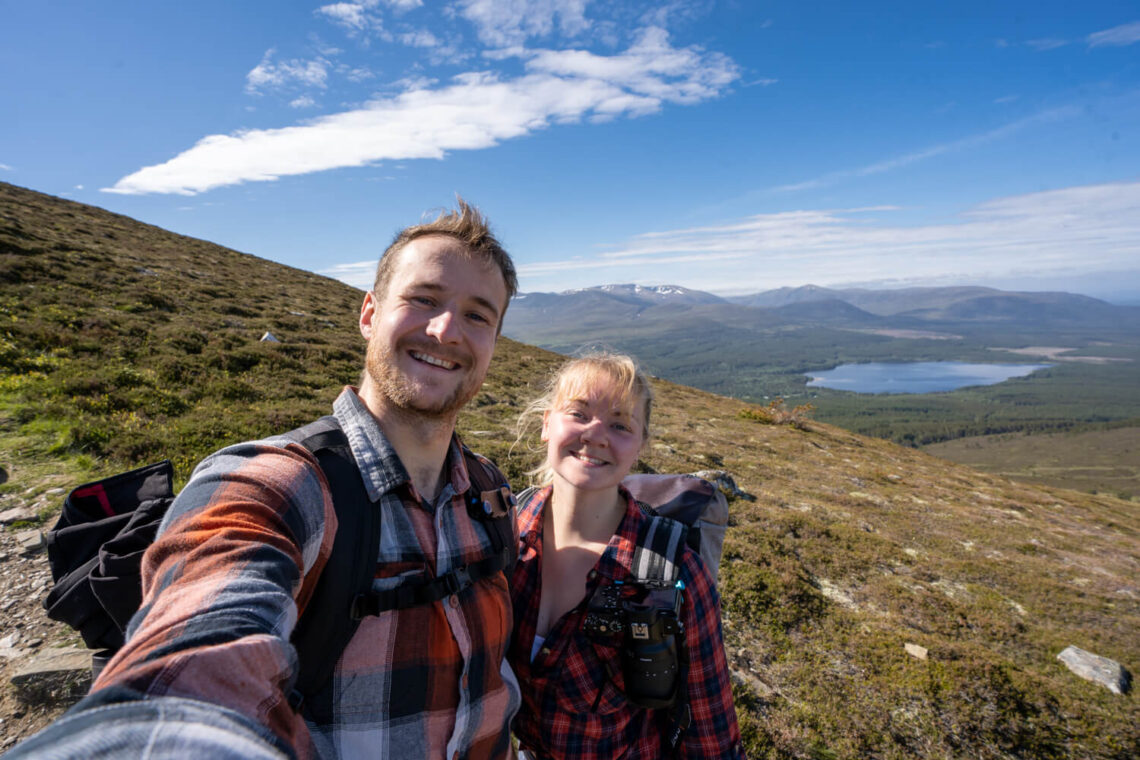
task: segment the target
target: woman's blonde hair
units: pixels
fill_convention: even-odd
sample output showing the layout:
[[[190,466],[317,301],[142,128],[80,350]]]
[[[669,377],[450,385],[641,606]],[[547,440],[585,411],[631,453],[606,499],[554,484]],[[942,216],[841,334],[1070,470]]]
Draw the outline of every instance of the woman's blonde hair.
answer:
[[[612,398],[617,405],[632,412],[640,406],[642,413],[642,442],[648,441],[653,400],[652,389],[646,376],[631,356],[610,352],[596,352],[566,361],[550,378],[542,395],[529,404],[518,419],[518,441],[531,434],[534,427],[540,428],[544,415],[569,399],[585,397],[589,392],[601,390]],[[546,486],[553,480],[553,472],[545,460],[540,466],[526,473],[534,484]]]

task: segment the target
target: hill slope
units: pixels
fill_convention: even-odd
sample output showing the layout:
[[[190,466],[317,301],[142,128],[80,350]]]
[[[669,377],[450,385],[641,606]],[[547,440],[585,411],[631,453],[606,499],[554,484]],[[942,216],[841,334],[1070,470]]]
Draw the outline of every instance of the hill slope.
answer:
[[[742,402],[661,381],[655,433],[640,466],[661,471],[728,470],[755,500],[734,499],[721,576],[726,639],[746,741],[752,758],[924,757],[1125,758],[1140,755],[1140,711],[1134,696],[1120,696],[1073,676],[1054,658],[1071,644],[1140,668],[1140,522],[1134,505],[1117,499],[1018,484],[823,424],[782,425]],[[223,443],[287,428],[324,412],[342,383],[355,381],[364,353],[355,326],[360,293],[340,283],[157,229],[101,210],[0,184],[0,464],[8,481],[0,486],[4,509],[136,462],[172,456],[183,479],[196,459]],[[461,419],[461,432],[474,447],[494,457],[517,483],[537,456],[523,443],[512,452],[514,417],[560,358],[503,338],[485,387]],[[9,739],[46,720],[7,694],[0,731]],[[0,621],[0,638],[19,633],[33,616],[34,593]],[[906,654],[905,643],[929,650],[925,660]],[[6,553],[0,560],[5,574],[16,558]],[[258,342],[268,329],[281,343]]]

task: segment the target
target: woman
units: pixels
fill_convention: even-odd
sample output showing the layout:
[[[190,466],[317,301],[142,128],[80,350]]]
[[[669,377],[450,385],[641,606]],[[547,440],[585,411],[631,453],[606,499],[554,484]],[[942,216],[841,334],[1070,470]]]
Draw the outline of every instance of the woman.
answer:
[[[684,634],[668,640],[680,649],[670,661],[679,662],[679,696],[671,707],[652,709],[636,705],[637,659],[621,652],[632,643],[623,635],[601,635],[596,614],[600,600],[639,596],[630,565],[639,540],[644,540],[650,515],[621,485],[646,442],[653,397],[648,382],[628,356],[600,353],[567,362],[552,379],[547,393],[530,407],[520,424],[541,415],[541,437],[546,447],[546,462],[534,474],[543,486],[520,504],[518,516],[520,539],[518,562],[511,582],[516,626],[509,656],[522,688],[523,705],[513,727],[523,749],[541,760],[596,758],[743,758],[723,645],[717,592],[699,554],[685,547],[680,564],[680,614]]]

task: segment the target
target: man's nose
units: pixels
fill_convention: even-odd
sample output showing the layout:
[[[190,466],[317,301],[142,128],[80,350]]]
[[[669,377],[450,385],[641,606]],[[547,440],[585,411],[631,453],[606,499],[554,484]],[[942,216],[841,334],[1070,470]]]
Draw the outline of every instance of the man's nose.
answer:
[[[441,343],[458,342],[459,338],[459,327],[456,314],[451,309],[443,309],[430,319],[426,330],[427,334]]]

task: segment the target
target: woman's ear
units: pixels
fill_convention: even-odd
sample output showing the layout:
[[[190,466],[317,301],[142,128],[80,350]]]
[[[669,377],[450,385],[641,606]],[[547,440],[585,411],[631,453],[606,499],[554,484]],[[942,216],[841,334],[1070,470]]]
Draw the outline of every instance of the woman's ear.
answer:
[[[549,440],[548,423],[550,411],[546,409],[543,413],[541,433],[541,439],[544,443]]]

